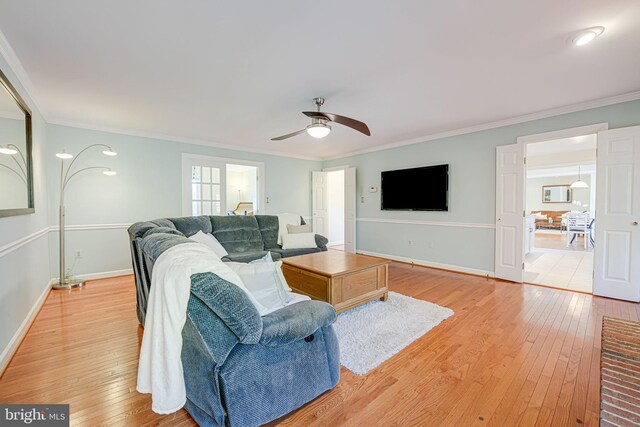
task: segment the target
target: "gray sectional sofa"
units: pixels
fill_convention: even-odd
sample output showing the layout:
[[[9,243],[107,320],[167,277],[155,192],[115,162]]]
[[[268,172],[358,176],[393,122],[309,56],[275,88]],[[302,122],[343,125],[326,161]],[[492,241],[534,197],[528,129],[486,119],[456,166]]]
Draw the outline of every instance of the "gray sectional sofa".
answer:
[[[247,262],[264,257],[269,251],[274,261],[282,258],[327,250],[328,241],[325,236],[315,235],[317,248],[293,249],[283,249],[277,242],[279,224],[276,215],[256,215],[254,216],[206,216],[166,218],[134,223],[128,230],[130,241],[133,267],[137,290],[137,312],[140,323],[144,324],[147,300],[151,281],[151,273],[155,259],[165,250],[176,244],[193,242],[187,238],[200,231],[212,234],[229,253],[222,261]],[[160,252],[154,257],[148,252],[142,251],[142,243],[146,237],[154,234],[166,235],[153,240],[159,245],[153,252]],[[302,217],[300,222],[304,224]]]
[[[191,276],[191,290],[187,308],[187,318],[182,333],[183,341],[181,354],[187,397],[185,408],[201,426],[230,427],[250,427],[262,425],[283,416],[336,386],[340,378],[339,346],[332,324],[336,318],[335,308],[323,301],[301,301],[261,317],[242,289],[211,273],[200,273]],[[154,261],[165,251],[173,246],[194,242],[186,238],[200,230],[212,233],[229,253],[228,260],[248,261],[261,257],[269,250],[274,258],[326,250],[326,238],[316,235],[317,248],[287,251],[277,245],[278,220],[276,216],[252,216],[175,218],[136,223],[129,228],[134,271],[136,280],[139,321],[144,324],[147,299]]]

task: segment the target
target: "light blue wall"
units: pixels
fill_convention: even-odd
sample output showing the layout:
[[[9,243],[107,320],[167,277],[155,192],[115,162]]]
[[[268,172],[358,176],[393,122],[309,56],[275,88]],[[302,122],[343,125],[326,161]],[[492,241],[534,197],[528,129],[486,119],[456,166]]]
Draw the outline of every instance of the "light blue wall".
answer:
[[[49,198],[51,225],[58,225],[59,184],[60,162],[54,154],[63,149],[70,153],[77,153],[87,145],[99,143],[111,146],[118,156],[108,157],[101,154],[101,149],[88,150],[78,161],[78,167],[100,165],[112,167],[118,175],[106,178],[100,171],[89,171],[70,182],[66,192],[66,224],[70,226],[92,224],[125,224],[165,217],[182,216],[181,158],[183,153],[188,153],[263,162],[265,166],[266,195],[271,202],[265,206],[265,213],[294,212],[306,216],[311,213],[311,171],[321,169],[321,162],[216,148],[211,147],[54,125],[48,125],[47,167],[49,179]],[[67,268],[74,266],[75,275],[123,270],[131,267],[126,229],[107,230],[69,230],[66,235]],[[53,233],[51,252],[52,276],[58,277],[58,233]],[[76,250],[82,253],[80,260],[75,258]]]
[[[473,133],[434,140],[396,148],[323,162],[323,168],[347,164],[357,168],[357,217],[393,220],[413,220],[461,223],[494,224],[495,207],[495,150],[497,146],[516,143],[517,137],[604,122],[608,122],[611,129],[636,125],[640,125],[640,101],[633,101]],[[357,222],[358,249],[418,260],[476,269],[492,272],[494,268],[494,230],[488,229],[366,222]],[[380,187],[380,171],[440,164],[450,164],[449,212],[400,212],[380,211],[380,192],[368,193],[369,186]],[[418,198],[424,183],[408,183],[413,186]],[[410,247],[407,240],[415,240]],[[360,196],[364,196],[364,203],[360,202]]]
[[[13,246],[15,250],[7,249],[0,251],[0,353],[4,353],[12,339],[49,283],[49,267],[48,234],[44,233],[37,238],[21,246]],[[46,124],[17,78],[4,58],[0,55],[0,68],[23,98],[32,111],[34,183],[35,199],[35,214],[0,218],[0,248],[11,245],[48,227],[47,210],[46,179],[43,162],[43,150],[46,145]]]

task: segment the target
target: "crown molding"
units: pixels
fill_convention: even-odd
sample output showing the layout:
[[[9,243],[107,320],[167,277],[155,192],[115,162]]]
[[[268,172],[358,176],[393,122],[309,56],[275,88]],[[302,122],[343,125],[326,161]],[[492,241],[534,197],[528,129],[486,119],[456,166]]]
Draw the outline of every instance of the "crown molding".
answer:
[[[477,132],[522,123],[590,109],[607,106],[640,99],[640,90],[623,94],[583,102],[514,117],[502,120],[456,129],[401,141],[390,143],[369,148],[350,152],[344,154],[323,158],[324,161],[340,159],[373,152],[382,151],[394,148],[455,136]]]
[[[4,58],[19,81],[19,85],[21,85],[34,105],[30,106],[33,109],[37,110],[43,118],[47,121],[47,116],[43,108],[41,108],[40,99],[36,89],[29,77],[21,62],[2,31],[0,29],[0,55]],[[15,82],[13,86],[18,86]]]
[[[176,142],[230,150],[249,153],[265,154],[279,157],[292,158],[304,160],[319,161],[324,160],[320,157],[316,157],[293,154],[278,151],[233,145],[198,139],[188,138],[165,134],[127,129],[123,129],[105,126],[96,126],[84,123],[56,119],[46,120],[50,124],[103,132],[160,140],[170,142]]]

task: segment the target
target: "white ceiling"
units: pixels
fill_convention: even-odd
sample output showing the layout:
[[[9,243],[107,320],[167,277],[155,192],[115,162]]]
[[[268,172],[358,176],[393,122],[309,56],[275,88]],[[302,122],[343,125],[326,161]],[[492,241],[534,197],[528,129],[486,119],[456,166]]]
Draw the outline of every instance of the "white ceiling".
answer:
[[[156,135],[308,157],[325,158],[598,99],[634,92],[640,90],[640,8],[637,0],[540,0],[536,1],[488,0],[373,2],[363,0],[307,2],[297,0],[226,2],[196,0],[82,1],[0,0],[0,27],[33,84],[32,92],[49,122]],[[310,100],[318,95],[327,98],[324,110],[366,121],[373,135],[368,137],[336,124],[330,136],[320,141],[303,134],[283,142],[270,142],[269,138],[304,128],[310,121],[299,112],[313,108]],[[606,26],[605,34],[581,49],[566,42],[575,31],[596,25]]]
[[[588,135],[559,139],[551,140],[537,143],[527,144],[527,157],[537,157],[546,156],[590,150],[595,150],[597,146],[597,134]]]

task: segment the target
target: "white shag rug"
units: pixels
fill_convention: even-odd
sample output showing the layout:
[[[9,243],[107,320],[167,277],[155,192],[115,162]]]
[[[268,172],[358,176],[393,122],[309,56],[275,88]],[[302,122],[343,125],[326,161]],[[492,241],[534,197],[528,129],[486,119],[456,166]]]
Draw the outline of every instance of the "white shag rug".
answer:
[[[387,302],[377,300],[340,314],[333,326],[339,342],[341,364],[356,374],[363,375],[370,371],[455,313],[452,310],[423,300],[416,299],[394,292],[390,292]]]

